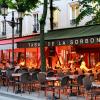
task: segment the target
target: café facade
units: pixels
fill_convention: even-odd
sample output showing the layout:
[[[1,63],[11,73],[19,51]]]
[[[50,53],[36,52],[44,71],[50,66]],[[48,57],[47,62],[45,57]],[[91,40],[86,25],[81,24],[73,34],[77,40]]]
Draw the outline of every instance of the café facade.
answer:
[[[45,47],[46,65],[48,67],[53,67],[51,68],[59,67],[63,68],[65,67],[69,67],[70,63],[75,62],[75,66],[78,67],[79,67],[79,63],[78,62],[81,56],[83,56],[87,67],[90,68],[94,67],[100,60],[100,25],[91,25],[89,26],[83,26],[71,28],[59,29],[51,31],[50,31],[44,35],[45,43]],[[30,68],[33,67],[38,68],[41,66],[40,57],[40,34],[38,34],[26,39],[19,41],[16,42],[15,55],[15,59],[18,58],[18,54],[20,53],[20,58],[23,59],[19,62],[23,61],[24,63],[25,61],[25,65]],[[6,51],[9,50],[11,49],[7,49]],[[4,53],[5,50],[3,50]],[[2,59],[2,56],[1,57]]]

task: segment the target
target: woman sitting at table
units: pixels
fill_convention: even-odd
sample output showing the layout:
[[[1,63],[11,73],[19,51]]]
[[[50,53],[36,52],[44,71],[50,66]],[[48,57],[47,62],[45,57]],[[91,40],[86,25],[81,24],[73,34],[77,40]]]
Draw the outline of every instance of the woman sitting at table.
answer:
[[[85,72],[88,72],[92,69],[88,69],[86,66],[86,64],[83,58],[80,66],[80,69]]]

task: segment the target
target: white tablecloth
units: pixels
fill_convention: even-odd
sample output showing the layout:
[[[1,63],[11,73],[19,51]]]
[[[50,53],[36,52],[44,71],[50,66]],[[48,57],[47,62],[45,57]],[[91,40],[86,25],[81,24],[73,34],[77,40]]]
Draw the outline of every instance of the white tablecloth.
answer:
[[[97,87],[99,87],[100,89],[100,82],[92,82],[92,86]]]

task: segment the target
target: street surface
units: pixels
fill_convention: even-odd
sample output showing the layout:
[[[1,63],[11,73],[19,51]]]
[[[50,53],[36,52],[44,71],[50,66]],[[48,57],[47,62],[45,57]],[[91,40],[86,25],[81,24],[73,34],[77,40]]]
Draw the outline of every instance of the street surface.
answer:
[[[0,94],[0,100],[22,100],[20,99],[14,98],[2,96]]]

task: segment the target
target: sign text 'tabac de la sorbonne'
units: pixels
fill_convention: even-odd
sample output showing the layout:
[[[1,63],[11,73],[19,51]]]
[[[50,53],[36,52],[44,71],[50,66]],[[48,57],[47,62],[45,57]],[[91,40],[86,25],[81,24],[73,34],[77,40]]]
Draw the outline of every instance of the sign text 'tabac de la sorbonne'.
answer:
[[[45,42],[45,46],[55,46],[68,45],[74,45],[87,44],[93,44],[100,43],[100,36],[95,36],[93,37],[89,37],[75,38],[66,39],[52,40],[46,40]],[[38,41],[33,42],[32,40],[32,42],[28,42],[18,43],[18,47],[21,48],[27,48],[36,47],[40,47],[40,42]]]

